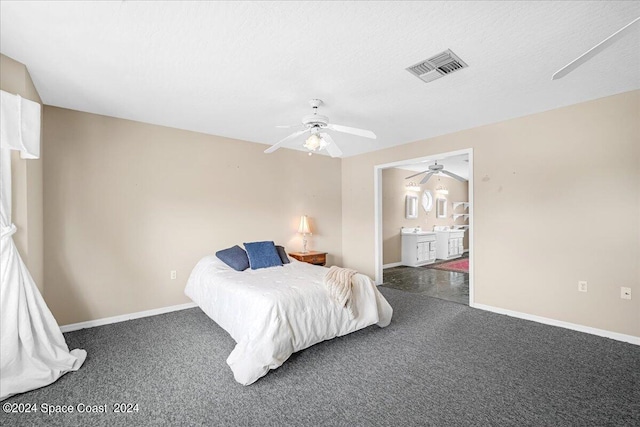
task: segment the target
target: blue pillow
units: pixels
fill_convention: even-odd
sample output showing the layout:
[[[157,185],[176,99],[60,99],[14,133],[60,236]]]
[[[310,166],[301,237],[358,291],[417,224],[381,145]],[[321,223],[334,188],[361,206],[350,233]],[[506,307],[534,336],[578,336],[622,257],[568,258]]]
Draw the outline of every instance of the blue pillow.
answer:
[[[261,242],[256,242],[244,243],[245,248],[248,256],[250,266],[252,270],[263,268],[278,266],[282,266],[282,262],[279,256],[273,241],[263,241]]]
[[[282,264],[286,264],[290,263],[290,261],[287,255],[285,248],[282,246],[277,245],[275,246],[282,263]]]
[[[218,251],[215,255],[222,261],[230,267],[237,271],[243,271],[250,267],[249,260],[245,251],[237,245],[233,246],[233,247]]]

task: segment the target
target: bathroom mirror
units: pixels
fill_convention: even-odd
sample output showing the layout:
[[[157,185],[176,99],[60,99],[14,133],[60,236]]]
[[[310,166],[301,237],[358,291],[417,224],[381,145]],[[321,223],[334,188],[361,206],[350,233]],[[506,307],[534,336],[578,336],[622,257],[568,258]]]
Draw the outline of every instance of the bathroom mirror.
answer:
[[[430,212],[432,210],[433,204],[433,198],[432,194],[429,190],[425,190],[422,196],[421,204],[426,213]]]
[[[436,212],[437,218],[446,218],[447,214],[447,199],[445,198],[437,198],[436,201]]]
[[[417,208],[418,206],[418,197],[415,195],[406,195],[405,202],[405,217],[408,219],[416,219],[418,216]]]

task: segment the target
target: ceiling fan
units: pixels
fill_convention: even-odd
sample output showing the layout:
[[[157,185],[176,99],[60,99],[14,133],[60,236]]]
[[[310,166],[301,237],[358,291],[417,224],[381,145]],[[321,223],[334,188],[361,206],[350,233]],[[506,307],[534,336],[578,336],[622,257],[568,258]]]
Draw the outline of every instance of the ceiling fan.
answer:
[[[427,170],[414,174],[405,178],[405,179],[409,179],[422,174],[427,173],[420,182],[420,184],[424,184],[429,181],[430,178],[434,175],[440,174],[444,174],[449,176],[457,180],[463,182],[468,180],[460,176],[449,171],[445,170],[443,165],[439,165],[436,160],[434,165],[429,165]]]
[[[319,99],[313,99],[308,102],[313,109],[313,114],[302,117],[302,124],[298,125],[292,125],[276,126],[279,128],[304,128],[295,132],[274,144],[263,152],[268,153],[272,153],[287,142],[308,132],[311,134],[306,140],[303,146],[309,150],[309,156],[314,152],[325,149],[331,157],[340,157],[343,153],[332,138],[325,130],[329,130],[356,135],[372,139],[376,139],[376,135],[371,131],[340,125],[329,123],[328,117],[317,113],[318,107],[324,103]]]
[[[552,75],[552,80],[556,80],[562,78],[599,53],[630,32],[633,28],[634,24],[640,23],[640,16],[605,39],[559,70]]]

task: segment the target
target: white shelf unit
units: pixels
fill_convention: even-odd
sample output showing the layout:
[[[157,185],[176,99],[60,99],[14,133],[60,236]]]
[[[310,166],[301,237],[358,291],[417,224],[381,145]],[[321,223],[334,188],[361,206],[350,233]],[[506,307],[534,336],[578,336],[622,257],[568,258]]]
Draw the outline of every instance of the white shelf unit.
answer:
[[[470,215],[469,212],[470,202],[453,202],[452,204],[454,213],[458,209],[458,213],[451,214],[454,222],[461,218],[462,218],[465,224],[454,224],[452,227],[452,231],[462,232],[462,235],[458,234],[454,234],[455,238],[451,238],[447,246],[442,242],[440,243],[440,251],[438,254],[438,258],[444,258],[449,259],[460,255],[466,251],[463,246],[463,241],[464,233],[470,229],[468,223]]]
[[[456,213],[452,213],[452,217],[455,222],[458,218],[463,218],[466,222],[469,218],[469,213],[464,213],[465,210],[466,212],[469,208],[469,202],[454,202],[452,203],[453,209],[454,211],[461,206],[463,207],[462,212]]]

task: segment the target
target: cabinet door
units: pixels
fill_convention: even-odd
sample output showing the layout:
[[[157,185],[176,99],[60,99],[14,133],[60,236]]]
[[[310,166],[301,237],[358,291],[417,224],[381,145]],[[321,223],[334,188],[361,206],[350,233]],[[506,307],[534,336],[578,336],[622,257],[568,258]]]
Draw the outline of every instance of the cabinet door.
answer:
[[[458,238],[457,240],[458,250],[458,254],[462,254],[464,252],[463,239],[464,238]]]
[[[427,260],[428,258],[428,249],[427,242],[419,242],[418,245],[418,261],[422,262]]]
[[[435,241],[433,242],[429,242],[429,260],[435,260],[436,258],[436,243]]]

